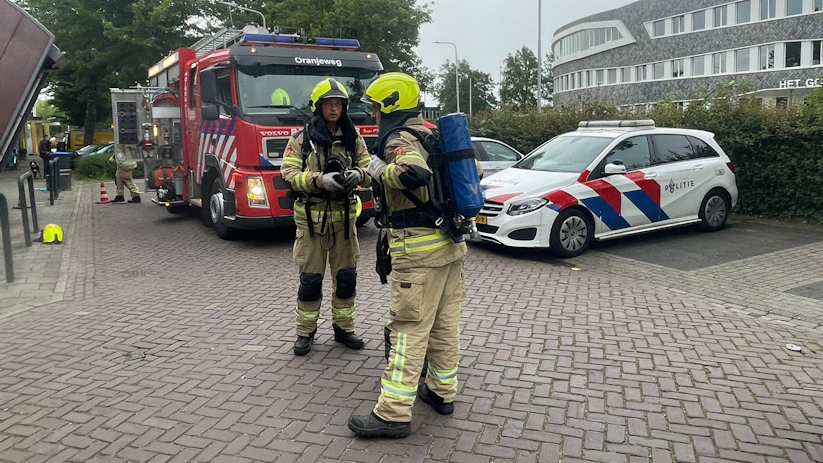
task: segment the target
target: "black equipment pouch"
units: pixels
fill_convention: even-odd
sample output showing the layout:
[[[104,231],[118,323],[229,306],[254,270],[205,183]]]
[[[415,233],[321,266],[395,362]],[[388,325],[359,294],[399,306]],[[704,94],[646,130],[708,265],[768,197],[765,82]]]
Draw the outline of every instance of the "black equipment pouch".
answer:
[[[375,269],[380,278],[381,284],[384,284],[388,283],[388,275],[390,275],[392,271],[391,263],[390,248],[387,229],[381,227],[378,231],[378,238],[376,242],[376,260]]]

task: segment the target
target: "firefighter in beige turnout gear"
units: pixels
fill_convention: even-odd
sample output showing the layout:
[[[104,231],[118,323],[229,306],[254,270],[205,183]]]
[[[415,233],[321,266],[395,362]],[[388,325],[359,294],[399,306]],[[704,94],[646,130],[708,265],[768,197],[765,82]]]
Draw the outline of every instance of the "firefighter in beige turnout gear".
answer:
[[[409,191],[424,203],[429,200],[427,186],[432,175],[427,159],[429,155],[413,135],[400,131],[387,141],[383,153],[373,156],[367,172],[381,184],[390,214],[389,244],[392,261],[390,319],[386,327],[391,344],[389,360],[381,379],[381,393],[371,415],[351,416],[348,427],[359,437],[404,437],[410,434],[413,401],[418,397],[441,414],[451,414],[457,390],[457,371],[459,359],[459,332],[460,306],[465,294],[462,259],[468,250],[464,242],[456,243],[406,197],[402,190]],[[386,73],[375,80],[368,88],[364,100],[372,102],[374,118],[378,120],[381,136],[396,126],[404,125],[425,133],[431,133],[423,124],[420,114],[418,84],[412,77],[401,73]],[[417,388],[426,355],[428,359],[426,382]]]
[[[293,252],[294,261],[299,267],[299,285],[296,314],[296,327],[298,338],[293,349],[296,355],[305,355],[310,351],[316,331],[322,299],[322,283],[328,261],[333,281],[332,308],[332,321],[335,340],[353,349],[361,349],[364,345],[362,338],[355,334],[355,319],[356,269],[359,253],[356,225],[357,198],[353,190],[359,185],[367,188],[372,181],[364,171],[370,161],[366,145],[347,114],[348,96],[343,86],[331,77],[318,83],[313,90],[310,105],[314,115],[304,129],[292,135],[285,151],[281,172],[283,179],[289,183],[297,196],[294,206],[294,219],[297,226],[297,234]]]

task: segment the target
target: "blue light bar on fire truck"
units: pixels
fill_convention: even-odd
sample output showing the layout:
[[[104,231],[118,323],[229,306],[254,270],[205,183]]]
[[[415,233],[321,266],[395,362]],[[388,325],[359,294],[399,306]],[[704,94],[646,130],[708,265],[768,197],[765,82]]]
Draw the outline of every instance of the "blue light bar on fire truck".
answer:
[[[311,45],[340,48],[359,49],[361,45],[357,39],[347,39],[329,38],[303,39],[297,35],[279,34],[267,34],[247,33],[243,35],[240,41],[241,44],[268,43],[273,43]]]

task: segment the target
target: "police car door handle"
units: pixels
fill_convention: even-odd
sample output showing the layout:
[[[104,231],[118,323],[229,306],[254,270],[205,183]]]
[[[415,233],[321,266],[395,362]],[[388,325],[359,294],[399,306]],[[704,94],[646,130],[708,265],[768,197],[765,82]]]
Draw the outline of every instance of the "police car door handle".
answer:
[[[655,172],[650,172],[645,174],[644,179],[652,179],[657,177],[659,173]]]
[[[697,165],[693,167],[693,170],[698,171],[698,170],[702,170],[704,167],[704,165]]]

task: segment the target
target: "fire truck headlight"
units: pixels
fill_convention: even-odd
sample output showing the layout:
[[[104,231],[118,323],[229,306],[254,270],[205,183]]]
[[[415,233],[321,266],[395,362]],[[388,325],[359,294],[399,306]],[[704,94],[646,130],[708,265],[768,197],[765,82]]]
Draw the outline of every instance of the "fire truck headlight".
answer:
[[[268,207],[268,203],[264,184],[262,177],[251,177],[247,179],[247,194],[250,207]]]

